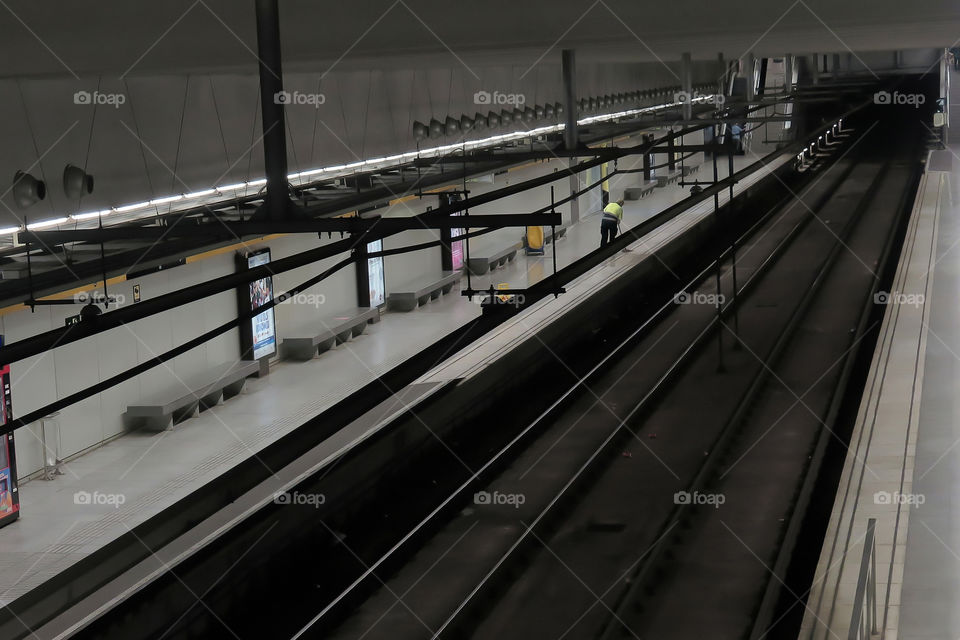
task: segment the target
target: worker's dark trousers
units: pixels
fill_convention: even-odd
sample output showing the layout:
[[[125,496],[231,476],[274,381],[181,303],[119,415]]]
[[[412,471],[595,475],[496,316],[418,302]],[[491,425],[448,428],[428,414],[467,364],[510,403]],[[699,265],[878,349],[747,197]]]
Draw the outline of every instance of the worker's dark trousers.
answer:
[[[604,219],[601,223],[601,242],[600,246],[603,247],[614,239],[617,233],[618,225],[615,221]]]

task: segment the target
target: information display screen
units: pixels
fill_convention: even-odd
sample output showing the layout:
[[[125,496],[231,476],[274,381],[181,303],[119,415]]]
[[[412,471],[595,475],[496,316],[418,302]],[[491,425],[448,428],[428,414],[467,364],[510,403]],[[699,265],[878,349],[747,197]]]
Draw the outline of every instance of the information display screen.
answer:
[[[241,335],[244,357],[256,360],[276,354],[277,350],[274,308],[271,308],[251,318],[249,327],[242,331]],[[271,275],[249,283],[248,291],[246,296],[242,296],[241,307],[245,306],[247,311],[253,310],[273,300],[273,285]],[[246,255],[245,262],[246,269],[253,269],[270,263],[271,259],[270,249],[263,249]]]
[[[385,283],[384,260],[382,256],[367,259],[367,264],[369,288],[370,306],[375,307],[382,306],[385,302]],[[383,244],[381,239],[367,244],[367,253],[381,252]]]
[[[20,510],[15,459],[14,437],[12,433],[0,437],[0,527],[8,524],[17,518]],[[6,425],[12,418],[12,400],[10,381],[10,366],[6,365],[0,369],[0,384],[2,384],[2,400],[0,404],[2,423]]]
[[[463,267],[464,253],[464,240],[455,240],[451,242],[452,269],[455,271],[459,271]],[[461,228],[453,228],[451,231],[451,237],[456,238],[465,234],[467,229]],[[455,216],[464,215],[461,213],[456,213]]]

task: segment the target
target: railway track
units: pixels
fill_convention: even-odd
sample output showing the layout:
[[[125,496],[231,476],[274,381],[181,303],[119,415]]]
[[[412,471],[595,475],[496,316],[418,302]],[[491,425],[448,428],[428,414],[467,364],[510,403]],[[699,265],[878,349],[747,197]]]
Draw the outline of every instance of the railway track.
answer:
[[[865,163],[860,155],[839,159],[801,196],[812,205],[778,207],[737,240],[736,279],[728,251],[684,289],[690,305],[667,304],[490,460],[488,465],[509,465],[476,499],[418,550],[413,562],[391,572],[381,571],[382,560],[371,564],[362,579],[373,577],[384,585],[333,631],[327,625],[350,589],[321,610],[294,637],[311,637],[326,627],[334,637],[422,637],[458,635],[481,637],[612,637],[655,622],[642,612],[656,609],[648,586],[678,572],[674,563],[690,530],[708,530],[717,523],[688,505],[674,504],[673,494],[723,496],[726,504],[713,515],[728,513],[725,492],[742,479],[730,462],[738,443],[749,442],[749,426],[763,423],[757,416],[772,409],[774,368],[767,362],[788,363],[783,354],[820,298],[819,293],[879,188],[904,190],[904,180],[883,182],[891,167]],[[694,429],[673,429],[694,414],[698,404],[716,409]],[[789,305],[772,302],[789,285],[804,292]],[[842,331],[844,339],[860,342],[868,327],[861,322],[857,332]],[[464,482],[447,500],[461,500],[472,485]],[[876,285],[876,273],[866,268],[870,286]],[[695,302],[722,299],[720,307]],[[862,139],[878,135],[865,126]],[[775,543],[785,540],[779,523]],[[751,604],[746,617],[755,616],[758,607]],[[778,597],[766,596],[768,609]]]
[[[837,224],[854,206],[832,207],[838,193],[853,199],[862,188],[848,186],[862,172],[855,157],[846,157],[873,134],[867,126],[840,137],[802,173],[792,173],[782,157],[762,184],[679,234],[673,233],[654,255],[589,297],[616,307],[609,318],[588,317],[582,309],[536,332],[465,384],[453,380],[324,469],[301,478],[289,491],[324,494],[324,506],[310,512],[272,504],[259,509],[213,544],[173,568],[85,628],[83,637],[211,637],[228,627],[271,637],[413,638],[504,633],[497,621],[511,628],[507,635],[545,637],[537,619],[559,625],[586,614],[573,636],[594,637],[616,605],[625,585],[617,585],[597,603],[601,588],[592,586],[582,608],[569,588],[584,590],[582,581],[564,586],[555,574],[543,581],[538,565],[557,544],[555,536],[576,538],[587,555],[586,565],[564,573],[596,586],[625,571],[624,559],[650,546],[668,525],[672,504],[661,499],[690,484],[724,425],[762,366],[732,336],[766,336],[759,342],[744,341],[759,353],[769,349],[790,314],[765,300],[775,275],[781,288],[817,278],[812,263],[800,271],[783,270],[799,247],[819,249],[808,238],[811,230]],[[713,422],[675,431],[679,414],[658,416],[684,380],[691,380],[694,393],[679,404],[682,411],[711,406]],[[616,490],[594,495],[611,474],[633,468],[637,488],[619,506],[606,504]],[[533,615],[539,595],[563,597],[562,616],[548,600],[546,614]],[[808,208],[796,203],[790,187],[801,189]],[[720,365],[725,372],[712,386],[705,383]],[[817,214],[835,208],[838,213],[818,222]]]

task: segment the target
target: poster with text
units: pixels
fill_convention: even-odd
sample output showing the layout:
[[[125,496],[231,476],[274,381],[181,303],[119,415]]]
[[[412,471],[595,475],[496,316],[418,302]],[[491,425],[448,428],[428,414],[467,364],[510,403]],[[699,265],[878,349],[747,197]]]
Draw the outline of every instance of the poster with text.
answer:
[[[0,436],[0,526],[8,524],[17,518],[20,507],[17,486],[14,441],[13,433]],[[2,413],[2,423],[6,425],[12,418],[12,398],[10,382],[10,366],[6,365],[0,369],[0,384],[2,384],[3,396],[0,406]]]
[[[464,240],[453,240],[451,243],[452,269],[455,271],[459,271],[463,266]],[[451,237],[454,239],[465,234],[467,229],[459,228],[453,228],[451,231]],[[462,213],[457,213],[456,215],[462,215]]]
[[[276,333],[274,309],[271,308],[253,317],[251,321],[252,325],[252,353],[255,360],[276,354]],[[272,301],[273,297],[272,277],[266,277],[249,283],[251,309],[255,309]],[[269,263],[271,259],[270,249],[266,249],[247,256],[249,270]]]
[[[370,302],[370,307],[377,307],[385,303],[385,284],[384,261],[383,256],[379,257],[369,258],[367,262]],[[377,240],[367,244],[367,253],[382,252],[382,240]]]

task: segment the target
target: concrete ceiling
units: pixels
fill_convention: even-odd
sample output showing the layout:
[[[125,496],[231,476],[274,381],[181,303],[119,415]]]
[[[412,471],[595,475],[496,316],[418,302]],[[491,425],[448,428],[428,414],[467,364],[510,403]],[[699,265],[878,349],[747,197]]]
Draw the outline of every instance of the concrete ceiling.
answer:
[[[906,2],[899,0],[736,0],[727,2],[623,0],[484,0],[470,3],[457,0],[356,0],[352,2],[281,0],[281,12],[285,59],[290,69],[369,68],[506,64],[533,67],[543,60],[554,61],[561,47],[575,47],[582,59],[602,61],[675,60],[686,50],[696,58],[737,57],[750,50],[761,56],[790,53],[868,51],[949,46],[960,36],[960,4],[953,0]],[[118,0],[63,1],[4,0],[0,5],[0,77],[130,75],[235,69],[249,72],[255,68],[254,0],[165,0],[161,2]]]

